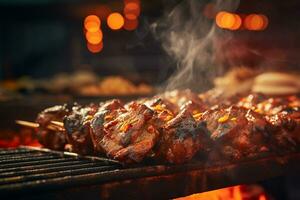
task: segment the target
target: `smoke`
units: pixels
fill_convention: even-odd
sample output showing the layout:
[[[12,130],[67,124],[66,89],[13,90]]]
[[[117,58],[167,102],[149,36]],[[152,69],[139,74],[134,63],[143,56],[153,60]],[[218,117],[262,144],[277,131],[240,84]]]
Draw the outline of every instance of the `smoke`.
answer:
[[[207,3],[213,3],[215,11],[225,10],[230,11],[235,10],[239,4],[239,0],[219,0],[212,2],[196,0],[190,0],[188,1],[183,1],[175,7],[172,11],[168,13],[161,19],[152,25],[152,29],[157,39],[161,41],[162,45],[165,50],[177,63],[177,68],[174,74],[169,79],[166,84],[165,90],[190,88],[191,89],[198,92],[204,91],[212,86],[212,79],[223,69],[215,64],[215,53],[218,47],[218,45],[214,42],[217,36],[221,34],[228,34],[222,37],[224,39],[230,39],[230,34],[217,30],[214,24],[214,19],[209,19],[203,15],[203,9]]]

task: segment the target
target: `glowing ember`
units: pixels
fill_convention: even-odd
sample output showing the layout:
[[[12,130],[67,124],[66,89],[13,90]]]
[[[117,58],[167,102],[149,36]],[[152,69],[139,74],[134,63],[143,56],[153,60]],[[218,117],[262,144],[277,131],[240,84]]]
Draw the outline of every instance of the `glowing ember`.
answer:
[[[261,187],[256,185],[248,185],[250,186],[244,185],[237,185],[239,186],[235,186],[207,192],[196,194],[191,195],[186,197],[177,198],[176,200],[269,200]]]

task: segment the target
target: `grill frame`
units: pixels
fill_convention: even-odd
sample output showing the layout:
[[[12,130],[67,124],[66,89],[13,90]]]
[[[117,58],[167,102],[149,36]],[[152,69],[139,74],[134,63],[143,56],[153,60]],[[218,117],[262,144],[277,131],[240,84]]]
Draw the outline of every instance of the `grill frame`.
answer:
[[[151,199],[155,198],[161,199],[172,198],[229,186],[239,184],[251,183],[282,175],[299,171],[300,163],[300,153],[278,156],[271,155],[260,158],[256,160],[252,160],[236,163],[227,164],[216,163],[213,165],[208,165],[201,162],[194,162],[182,165],[139,165],[131,167],[123,167],[116,161],[104,158],[86,156],[82,156],[72,153],[55,151],[37,148],[22,147],[16,150],[8,150],[7,155],[0,150],[0,195],[3,196],[27,199],[42,198],[65,196],[67,195],[73,199],[80,199],[88,197],[91,199],[99,199],[99,196],[105,199],[129,199],[136,198]],[[41,159],[36,162],[37,166],[31,166],[30,163],[33,163],[34,158],[29,158],[25,156],[29,152],[36,152],[42,159],[44,154],[50,155],[54,158],[61,159],[58,165],[49,163],[45,160]],[[22,152],[19,159],[15,159],[9,160],[8,157],[15,156],[18,150]],[[23,164],[18,164],[18,167],[13,167],[15,161],[21,161],[25,157]],[[47,173],[46,167],[50,167],[51,172]],[[3,166],[7,166],[12,168],[4,170]],[[84,165],[88,168],[79,169]],[[27,170],[23,175],[22,169]],[[68,170],[67,166],[74,166]],[[28,180],[25,182],[19,182],[23,180]],[[57,169],[59,173],[55,173]],[[27,175],[31,175],[29,179]]]

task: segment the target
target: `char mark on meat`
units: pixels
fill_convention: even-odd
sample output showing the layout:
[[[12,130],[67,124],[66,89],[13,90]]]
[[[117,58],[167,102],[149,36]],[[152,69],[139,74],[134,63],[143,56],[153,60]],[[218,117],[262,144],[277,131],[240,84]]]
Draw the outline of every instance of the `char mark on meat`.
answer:
[[[86,154],[92,154],[93,152],[93,148],[92,141],[90,135],[90,121],[97,110],[98,106],[94,104],[87,106],[73,105],[72,112],[67,116],[63,119],[66,134],[68,141],[71,146],[71,151],[85,155]]]
[[[67,142],[66,136],[65,136],[64,132],[57,130],[58,131],[51,130],[47,128],[50,124],[51,121],[62,121],[62,120],[66,114],[67,115],[69,111],[68,110],[66,105],[58,105],[46,109],[42,111],[42,112],[38,114],[36,121],[40,126],[37,132],[37,137],[40,143],[46,148],[54,149],[55,150],[64,150],[64,148]]]

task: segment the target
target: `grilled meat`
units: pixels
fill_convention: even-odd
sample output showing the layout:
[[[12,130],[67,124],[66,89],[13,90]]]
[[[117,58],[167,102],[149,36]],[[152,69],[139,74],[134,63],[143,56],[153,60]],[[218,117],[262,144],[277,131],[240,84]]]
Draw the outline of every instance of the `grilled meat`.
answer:
[[[188,108],[186,107],[174,118],[166,123],[162,128],[162,133],[159,141],[155,150],[155,157],[159,160],[166,162],[173,163],[177,164],[186,162],[192,159],[197,152],[201,150],[206,150],[209,144],[206,126],[202,123],[197,122],[193,117],[190,112]]]
[[[112,120],[104,124],[103,133],[104,133],[103,137],[99,142],[99,144],[103,150],[104,150],[108,157],[118,160],[125,163],[130,163],[139,162],[149,155],[151,150],[157,141],[159,135],[159,131],[157,129],[155,121],[154,112],[143,104],[133,103],[128,106],[128,110],[125,112],[121,112]]]
[[[235,106],[230,107],[225,109],[221,108],[216,109],[207,111],[202,115],[201,120],[205,122],[210,133],[210,138],[214,141],[214,145],[213,149],[212,156],[217,156],[217,158],[213,157],[211,159],[216,159],[220,160],[220,156],[230,160],[238,160],[251,157],[257,156],[260,152],[264,152],[269,150],[267,146],[268,136],[269,138],[267,127],[268,123],[262,116],[250,110],[244,108],[240,108]]]
[[[120,100],[118,100],[114,99],[114,100],[109,101],[101,105],[91,121],[91,129],[90,134],[93,143],[94,149],[97,154],[101,154],[106,152],[102,149],[101,142],[103,138],[106,133],[103,129],[105,124],[117,118],[118,115],[126,111],[123,105]]]
[[[184,90],[176,90],[164,93],[161,97],[168,100],[175,105],[177,105],[178,109],[179,109],[187,103],[190,102],[195,105],[194,108],[195,108],[195,112],[200,112],[206,110],[208,107],[204,103],[198,96],[198,95],[192,92],[188,89]]]
[[[90,135],[90,122],[96,112],[99,106],[92,104],[88,106],[86,106],[74,105],[70,114],[63,119],[64,126],[68,142],[71,146],[71,151],[82,154],[92,154],[94,150],[93,147],[92,141]]]
[[[212,160],[238,160],[256,157],[265,152],[285,153],[296,150],[300,145],[300,100],[296,96],[269,98],[260,94],[251,94],[241,99],[237,96],[224,99],[218,98],[214,106],[213,93],[209,92],[198,96],[189,90],[180,91],[176,90],[149,98],[131,102],[124,105],[120,100],[113,100],[97,105],[84,106],[74,105],[70,114],[65,106],[58,106],[47,109],[39,114],[37,121],[40,125],[39,132],[40,141],[46,147],[61,150],[66,146],[71,146],[72,151],[82,154],[105,154],[110,158],[118,160],[124,163],[137,163],[147,158],[177,164],[189,161],[198,153],[205,153]],[[50,121],[61,121],[63,117],[65,132],[49,130]],[[209,98],[205,105],[207,94]]]
[[[40,125],[38,130],[37,133],[37,137],[39,141],[44,147],[56,150],[64,150],[64,148],[67,142],[64,132],[59,129],[57,129],[53,127],[55,129],[49,129],[48,126],[52,126],[50,124],[51,121],[62,121],[62,120],[66,114],[67,115],[69,111],[68,110],[65,105],[58,105],[46,109],[39,113],[37,117],[36,122]]]

